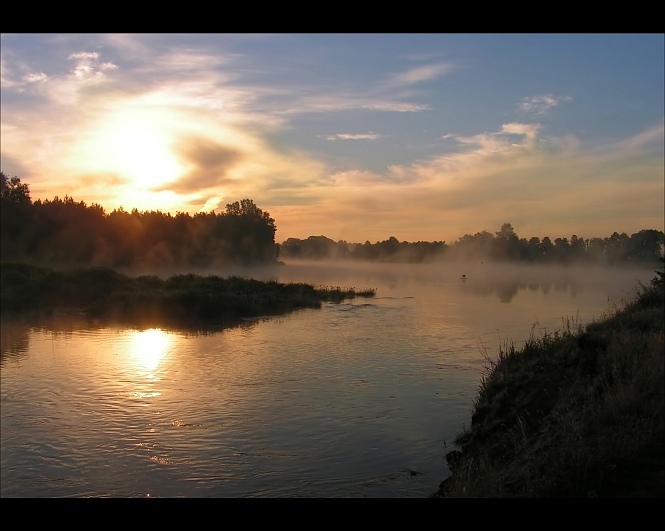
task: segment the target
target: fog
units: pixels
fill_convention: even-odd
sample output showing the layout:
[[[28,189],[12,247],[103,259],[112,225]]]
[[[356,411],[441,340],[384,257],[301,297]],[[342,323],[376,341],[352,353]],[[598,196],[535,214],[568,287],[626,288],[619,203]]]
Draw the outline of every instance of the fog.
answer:
[[[152,274],[165,278],[178,274],[217,275],[223,277],[234,276],[282,282],[301,282],[318,286],[376,290],[376,297],[418,297],[421,310],[427,313],[427,300],[439,299],[463,306],[451,311],[457,314],[469,313],[464,308],[474,299],[492,301],[498,300],[515,308],[515,317],[509,317],[513,310],[500,318],[530,326],[537,317],[551,314],[551,318],[562,318],[579,308],[583,309],[586,320],[634,298],[641,284],[647,286],[655,275],[656,266],[546,265],[533,265],[521,263],[494,263],[486,261],[451,261],[422,264],[390,263],[377,263],[355,260],[289,260],[278,265],[242,267],[238,265],[200,269],[177,269],[154,271],[127,269],[121,272],[127,275]],[[14,355],[21,355],[27,351],[29,329],[42,327],[57,334],[79,329],[88,330],[105,326],[101,323],[93,323],[82,315],[74,313],[53,316],[39,320],[8,322],[2,319],[2,339],[0,363]],[[496,306],[484,304],[470,313],[475,321],[472,326],[484,326],[500,317],[481,313],[496,311]],[[418,327],[436,327],[432,320],[437,318],[423,313],[418,316]],[[600,309],[604,301],[598,301],[598,293],[607,293],[607,305]],[[551,306],[556,301],[569,300],[564,306]]]
[[[376,283],[387,285],[413,282],[435,285],[446,283],[455,283],[464,291],[482,296],[497,295],[503,302],[509,302],[521,290],[548,292],[570,290],[573,295],[583,291],[588,287],[607,287],[613,299],[631,299],[641,283],[647,285],[655,275],[656,265],[627,266],[623,265],[540,265],[511,262],[467,261],[442,261],[418,264],[398,263],[376,263],[353,260],[287,260],[280,265],[247,267],[233,266],[196,271],[199,275],[213,274],[223,276],[240,276],[262,280],[276,280],[282,282],[302,282],[327,285],[331,282],[339,283],[341,287],[374,288]]]

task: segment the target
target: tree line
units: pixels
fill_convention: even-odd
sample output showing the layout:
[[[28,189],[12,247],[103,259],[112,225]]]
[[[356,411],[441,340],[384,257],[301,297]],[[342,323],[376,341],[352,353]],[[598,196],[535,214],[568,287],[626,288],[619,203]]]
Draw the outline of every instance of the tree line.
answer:
[[[108,213],[97,203],[89,205],[69,197],[32,201],[29,186],[16,177],[9,178],[1,172],[1,218],[0,255],[4,261],[22,261],[55,266],[95,265],[116,268],[151,270],[161,269],[203,268],[233,264],[275,263],[279,258],[304,259],[352,259],[370,261],[421,263],[440,259],[513,261],[543,263],[590,263],[621,264],[657,262],[663,255],[665,235],[661,230],[645,229],[631,235],[615,232],[606,238],[558,237],[553,240],[549,237],[520,238],[510,223],[505,223],[494,234],[487,231],[464,235],[448,245],[445,241],[400,241],[393,236],[384,241],[357,243],[333,240],[324,236],[311,236],[306,239],[290,238],[279,244],[275,242],[276,227],[274,219],[247,198],[227,205],[223,213],[208,212],[191,215],[180,212],[173,215],[159,211],[126,211],[121,207]]]
[[[464,235],[449,245],[445,241],[424,242],[401,242],[394,237],[374,243],[351,243],[341,240],[337,242],[324,236],[311,236],[306,239],[289,238],[281,244],[280,257],[299,259],[354,259],[375,261],[420,263],[444,258],[470,260],[516,261],[538,263],[599,263],[612,265],[638,263],[650,264],[657,262],[662,257],[665,238],[663,231],[648,229],[642,230],[629,236],[625,233],[614,232],[606,238],[597,237],[586,239],[573,234],[571,238],[559,237],[553,240],[549,237],[520,238],[510,223],[504,223],[499,230],[493,234],[487,231]]]
[[[192,215],[180,212],[173,215],[159,211],[126,211],[121,207],[108,213],[98,204],[87,204],[69,197],[31,201],[29,186],[16,177],[9,178],[1,172],[1,220],[0,253],[3,261],[21,261],[54,266],[100,266],[114,268],[143,270],[197,268],[234,264],[268,263],[276,261],[279,247],[275,242],[276,227],[274,219],[255,205],[250,198],[228,204],[222,213],[209,212]]]

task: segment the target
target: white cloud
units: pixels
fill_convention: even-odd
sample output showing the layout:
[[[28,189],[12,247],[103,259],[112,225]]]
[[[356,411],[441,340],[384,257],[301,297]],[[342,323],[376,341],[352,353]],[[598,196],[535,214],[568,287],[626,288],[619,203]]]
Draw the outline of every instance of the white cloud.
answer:
[[[633,149],[645,147],[651,144],[656,144],[662,147],[665,134],[665,125],[662,121],[661,123],[629,138],[621,143],[621,147]]]
[[[48,80],[48,76],[42,72],[36,72],[30,71],[29,67],[22,65],[16,65],[14,69],[26,72],[18,80],[8,65],[8,62],[3,55],[0,65],[0,73],[1,87],[5,89],[14,89],[20,92],[23,92],[25,86],[35,83],[40,83]]]
[[[431,106],[423,104],[418,104],[403,102],[390,101],[378,102],[373,101],[371,102],[360,104],[360,108],[371,110],[394,112],[417,112],[431,110]]]
[[[381,136],[375,133],[353,134],[345,133],[341,133],[339,134],[330,135],[326,138],[331,141],[340,140],[372,140],[379,139]]]
[[[196,50],[178,49],[161,55],[152,59],[149,64],[149,68],[156,68],[162,72],[176,72],[179,76],[184,72],[193,72],[197,74],[214,72],[217,67],[229,63],[230,56],[216,55]],[[230,73],[226,73],[227,78],[231,77]]]
[[[545,115],[553,108],[559,105],[563,102],[571,101],[573,97],[567,96],[556,96],[549,94],[551,95],[542,95],[529,97],[525,97],[519,105],[518,109],[523,112],[538,115]]]
[[[525,144],[529,146],[533,145],[536,140],[537,134],[541,127],[539,124],[508,123],[502,126],[501,133],[512,135],[517,135],[525,137]],[[511,145],[519,145],[514,143]]]
[[[48,80],[48,76],[44,73],[30,73],[24,76],[23,75],[23,80],[27,83],[29,84],[34,83],[39,83]]]
[[[301,98],[294,101],[289,101],[288,105],[275,112],[281,115],[292,115],[308,113],[326,113],[360,109],[375,111],[392,112],[419,112],[432,109],[429,105],[398,101],[385,98],[368,97],[365,95],[343,95],[337,94],[333,96],[325,95]]]
[[[439,78],[453,70],[454,66],[450,63],[438,63],[436,64],[426,65],[413,68],[405,72],[392,75],[389,80],[389,85],[411,85],[417,83]]]
[[[69,59],[74,59],[82,61],[92,61],[98,59],[100,53],[94,52],[78,52],[70,54]]]
[[[117,69],[117,66],[109,61],[98,65],[99,53],[95,52],[78,52],[69,55],[68,59],[76,61],[71,71],[75,79],[87,84],[96,84],[105,80],[106,77],[104,72],[110,70]]]
[[[71,64],[49,63],[48,76],[36,64],[24,65],[2,51],[2,88],[30,91],[44,99],[31,98],[15,109],[7,98],[3,103],[3,157],[13,156],[34,174],[20,176],[33,185],[34,197],[70,194],[79,199],[101,202],[108,210],[120,203],[126,207],[180,209],[185,205],[204,210],[249,196],[278,220],[279,238],[321,235],[351,241],[386,239],[390,234],[402,239],[453,239],[469,231],[498,229],[508,211],[520,235],[537,235],[526,219],[550,219],[557,230],[564,211],[571,230],[585,216],[600,216],[611,199],[623,210],[622,198],[632,193],[657,206],[662,205],[662,163],[663,123],[617,143],[586,150],[575,136],[545,137],[541,123],[512,122],[480,127],[463,136],[438,130],[439,153],[372,173],[345,162],[345,172],[335,173],[313,154],[277,146],[264,134],[289,127],[289,120],[298,114],[364,110],[413,113],[432,109],[416,100],[412,85],[445,76],[453,67],[447,62],[417,67],[391,77],[389,84],[358,88],[285,83],[243,84],[242,74],[254,65],[238,62],[239,55],[157,48],[158,38],[114,35],[101,37],[102,46],[74,48],[88,50],[70,55]],[[120,147],[109,145],[108,138],[128,140],[127,127],[145,153],[146,137],[170,136],[159,147],[186,146],[188,138],[200,139],[203,148],[177,160],[185,166],[181,174],[166,179],[160,195],[155,195],[139,182],[130,190],[127,172],[113,166]],[[384,136],[372,116],[364,122],[350,122],[344,112],[341,124],[318,122],[319,131],[349,131],[357,123],[361,132],[320,135],[330,141],[377,140]],[[544,114],[572,98],[547,94],[525,98],[519,108],[531,117]],[[73,149],[91,138],[99,142],[85,153]],[[642,214],[646,208],[625,209],[625,219]],[[443,131],[455,129],[454,121],[440,121]],[[149,124],[156,132],[144,134],[136,125]],[[550,236],[570,236],[568,225]],[[631,228],[617,217],[618,230]],[[630,178],[640,193],[625,184]],[[189,181],[192,193],[182,191]],[[106,145],[108,158],[101,160]],[[607,235],[602,232],[582,236]]]
[[[481,157],[501,153],[505,154],[515,150],[534,147],[539,140],[538,135],[541,128],[541,124],[510,123],[502,125],[499,132],[486,132],[470,136],[458,136],[451,134],[444,135],[441,139],[453,139],[470,149],[464,150],[456,154],[448,155],[444,157],[437,157],[438,160],[445,160],[449,162],[457,160]]]
[[[13,87],[14,83],[11,79],[9,69],[6,64],[4,55],[0,60],[0,86],[4,88],[8,88]]]

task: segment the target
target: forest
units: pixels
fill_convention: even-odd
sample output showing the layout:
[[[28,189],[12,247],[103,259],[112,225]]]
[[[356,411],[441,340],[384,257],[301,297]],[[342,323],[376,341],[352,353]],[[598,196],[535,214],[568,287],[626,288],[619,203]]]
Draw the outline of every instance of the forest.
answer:
[[[333,240],[324,236],[311,236],[306,239],[290,238],[280,245],[280,256],[285,258],[302,259],[352,259],[387,262],[403,262],[418,263],[444,259],[481,261],[485,260],[569,264],[590,263],[616,265],[622,264],[657,263],[663,252],[665,234],[661,231],[650,229],[642,230],[629,236],[625,233],[614,232],[606,238],[597,237],[586,239],[573,234],[571,238],[558,237],[553,240],[547,236],[542,239],[535,237],[528,239],[519,237],[510,223],[504,223],[495,234],[485,231],[473,235],[467,234],[450,244],[443,241],[427,242],[401,242],[394,237],[373,244],[366,240],[364,244]]]
[[[87,204],[69,197],[32,201],[29,186],[17,177],[10,178],[1,172],[1,224],[0,251],[3,261],[14,261],[48,265],[52,267],[97,266],[140,271],[198,269],[235,264],[244,265],[278,263],[280,259],[337,259],[418,263],[438,260],[513,261],[540,263],[600,263],[609,265],[655,263],[663,254],[665,235],[661,230],[645,229],[629,236],[624,232],[614,232],[608,237],[549,237],[519,237],[510,223],[504,223],[498,231],[466,234],[449,244],[444,241],[424,242],[400,241],[393,236],[383,241],[359,243],[337,242],[324,236],[311,236],[305,239],[289,238],[280,244],[275,241],[276,221],[249,198],[226,205],[226,211],[191,214],[179,212],[174,215],[157,211],[126,211],[121,207],[108,213],[98,204]]]
[[[162,269],[204,268],[233,264],[276,263],[279,246],[275,244],[276,223],[268,214],[257,207],[251,199],[244,199],[227,205],[224,213],[198,213],[193,216],[179,212],[174,215],[157,211],[126,211],[121,207],[108,213],[98,204],[88,205],[82,201],[78,202],[71,197],[31,201],[29,186],[17,177],[10,178],[0,172],[2,182],[1,201],[1,228],[0,251],[3,261],[24,262],[49,265],[53,267],[94,266],[141,271],[152,271]]]

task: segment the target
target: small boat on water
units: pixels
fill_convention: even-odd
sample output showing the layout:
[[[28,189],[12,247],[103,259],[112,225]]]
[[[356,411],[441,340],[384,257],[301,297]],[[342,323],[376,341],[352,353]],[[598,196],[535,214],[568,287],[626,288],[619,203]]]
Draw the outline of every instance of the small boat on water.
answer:
[[[465,281],[466,279],[467,281],[467,278],[465,274],[464,273],[461,277],[461,280]]]

